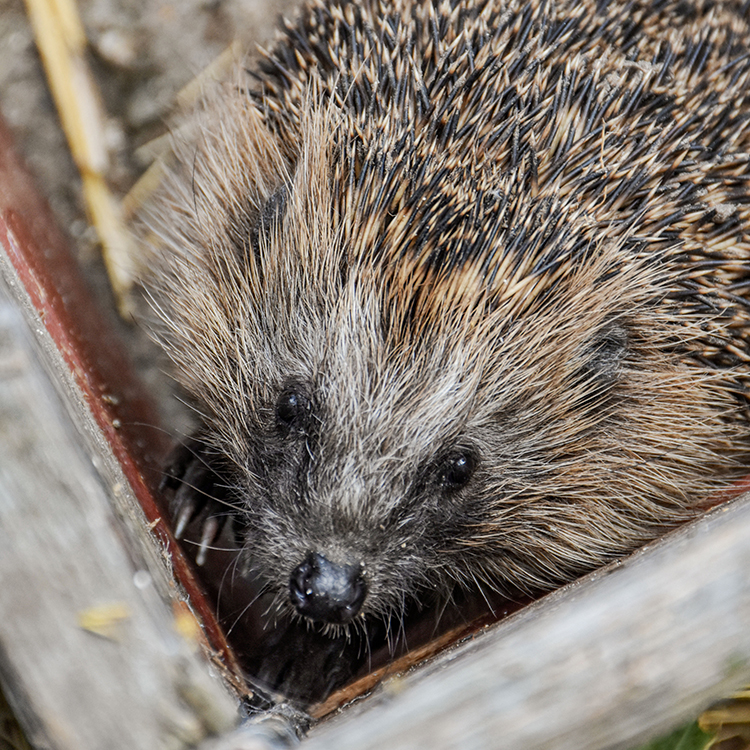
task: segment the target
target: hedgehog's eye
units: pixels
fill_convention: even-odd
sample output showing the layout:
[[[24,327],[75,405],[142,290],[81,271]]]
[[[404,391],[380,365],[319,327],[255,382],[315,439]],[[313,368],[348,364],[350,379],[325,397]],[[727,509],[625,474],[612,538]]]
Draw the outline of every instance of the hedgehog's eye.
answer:
[[[450,455],[440,463],[438,473],[438,479],[440,484],[444,487],[450,489],[457,489],[466,485],[472,476],[476,467],[476,459],[472,452],[466,451],[461,451]]]
[[[277,399],[275,409],[276,423],[283,431],[291,431],[304,432],[309,425],[311,414],[311,403],[309,398],[297,388],[291,388],[284,391]]]

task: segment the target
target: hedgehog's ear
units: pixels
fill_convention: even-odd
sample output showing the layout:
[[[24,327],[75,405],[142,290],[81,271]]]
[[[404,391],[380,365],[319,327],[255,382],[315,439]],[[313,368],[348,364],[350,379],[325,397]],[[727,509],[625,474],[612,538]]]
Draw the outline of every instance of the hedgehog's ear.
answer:
[[[263,254],[262,248],[268,247],[274,235],[280,233],[282,221],[287,208],[289,196],[289,187],[283,183],[270,196],[260,210],[258,218],[250,233],[250,242],[258,265],[262,268]]]
[[[628,334],[627,329],[623,322],[619,320],[609,322],[597,331],[589,341],[583,354],[583,362],[577,373],[576,379],[580,382],[590,382],[596,385],[598,390],[607,388],[615,383],[618,377],[628,350]]]
[[[593,333],[579,351],[570,381],[571,385],[581,388],[583,401],[587,402],[592,398],[606,393],[618,380],[623,362],[628,352],[628,332],[624,324],[619,320],[608,322]]]

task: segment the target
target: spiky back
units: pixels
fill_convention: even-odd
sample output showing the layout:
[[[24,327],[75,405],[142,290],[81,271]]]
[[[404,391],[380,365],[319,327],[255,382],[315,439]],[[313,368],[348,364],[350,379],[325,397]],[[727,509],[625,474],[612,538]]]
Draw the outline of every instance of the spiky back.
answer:
[[[747,3],[623,2],[403,2],[391,3],[310,3],[296,24],[288,26],[261,66],[259,104],[286,144],[298,144],[311,84],[322,81],[322,99],[339,108],[345,121],[337,134],[333,179],[350,254],[356,261],[385,268],[394,311],[408,315],[413,325],[433,328],[458,304],[467,311],[478,305],[503,306],[507,316],[541,303],[558,278],[607,244],[616,249],[611,271],[644,258],[664,262],[663,287],[676,314],[698,314],[718,337],[695,342],[699,355],[720,368],[747,360],[750,332],[747,304],[750,152],[750,74],[748,8]]]

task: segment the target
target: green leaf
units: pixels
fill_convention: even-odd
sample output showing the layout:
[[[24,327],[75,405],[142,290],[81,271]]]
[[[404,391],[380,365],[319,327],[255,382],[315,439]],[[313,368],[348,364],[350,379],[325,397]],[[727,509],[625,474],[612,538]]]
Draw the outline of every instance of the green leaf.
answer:
[[[715,736],[701,730],[696,722],[693,722],[688,725],[680,728],[666,736],[650,742],[642,746],[637,750],[705,750],[710,746]]]

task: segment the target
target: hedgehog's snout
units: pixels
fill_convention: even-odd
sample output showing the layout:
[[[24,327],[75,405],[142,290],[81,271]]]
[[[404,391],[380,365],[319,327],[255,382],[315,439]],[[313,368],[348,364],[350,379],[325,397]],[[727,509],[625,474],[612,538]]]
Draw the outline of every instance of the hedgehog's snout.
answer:
[[[333,624],[347,624],[359,613],[366,598],[367,586],[362,573],[362,566],[358,564],[339,564],[332,562],[320,554],[311,552],[300,565],[295,568],[290,577],[289,591],[292,603],[300,614],[312,620]]]

